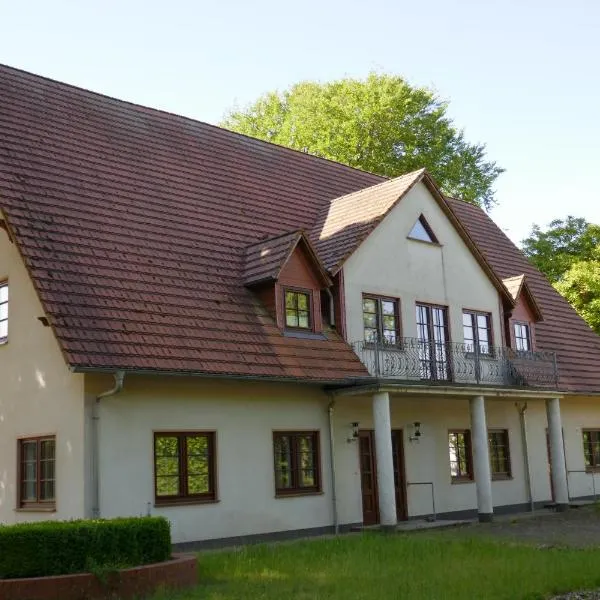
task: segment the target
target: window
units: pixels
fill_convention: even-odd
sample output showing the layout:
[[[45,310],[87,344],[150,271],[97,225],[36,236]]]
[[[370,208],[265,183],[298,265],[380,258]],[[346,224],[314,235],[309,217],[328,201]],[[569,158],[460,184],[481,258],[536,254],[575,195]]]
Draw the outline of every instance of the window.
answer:
[[[591,471],[596,470],[600,470],[600,430],[582,430],[583,441],[583,445],[585,465],[586,470]]]
[[[19,470],[19,508],[55,508],[55,489],[56,485],[55,462],[56,441],[54,436],[23,439],[18,441]]]
[[[470,481],[473,479],[472,470],[472,459],[471,438],[469,430],[458,430],[449,432],[449,447],[450,469],[452,481]]]
[[[320,467],[319,444],[319,433],[314,432],[274,432],[273,436],[274,452],[274,464],[276,495],[281,496],[289,494],[308,493],[316,493],[320,491]]]
[[[215,451],[215,432],[166,432],[154,434],[155,492],[155,502],[159,504],[211,501],[216,500]]]
[[[511,476],[511,471],[508,430],[488,430],[488,437],[490,461],[492,479],[509,479]]]
[[[0,284],[0,343],[6,342],[8,337],[8,282],[4,282]]]
[[[312,327],[311,318],[311,293],[302,291],[285,290],[285,317],[286,327],[291,328],[309,329]]]
[[[480,354],[489,355],[492,353],[491,343],[492,341],[491,324],[491,318],[490,314],[471,311],[463,311],[463,331],[465,351],[470,352],[478,351]]]
[[[398,301],[397,299],[388,299],[379,297],[363,296],[363,310],[364,338],[366,342],[381,342],[396,345],[399,341],[400,335]]]
[[[531,341],[529,325],[525,323],[514,322],[515,346],[516,351],[531,351]]]
[[[408,235],[409,239],[417,240],[432,243],[439,243],[436,237],[424,216],[420,215]]]
[[[450,380],[450,367],[448,356],[447,346],[449,339],[447,311],[446,307],[417,304],[416,309],[416,315],[419,359],[420,363],[420,374],[422,379]]]

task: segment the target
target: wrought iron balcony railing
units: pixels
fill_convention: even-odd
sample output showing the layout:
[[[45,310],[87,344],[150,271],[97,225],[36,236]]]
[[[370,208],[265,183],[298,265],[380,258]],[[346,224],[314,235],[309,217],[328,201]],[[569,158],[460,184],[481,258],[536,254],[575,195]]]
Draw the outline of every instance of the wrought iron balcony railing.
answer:
[[[504,347],[478,346],[472,344],[426,341],[414,338],[401,338],[394,344],[389,343],[360,341],[353,344],[353,348],[367,368],[372,376],[405,381],[430,381],[442,383],[473,384],[543,388],[557,388],[558,374],[555,352],[519,351]]]

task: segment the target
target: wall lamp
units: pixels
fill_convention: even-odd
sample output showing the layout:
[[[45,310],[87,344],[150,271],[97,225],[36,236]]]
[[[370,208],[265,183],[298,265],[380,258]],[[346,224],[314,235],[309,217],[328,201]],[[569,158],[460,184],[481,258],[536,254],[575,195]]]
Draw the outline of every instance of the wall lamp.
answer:
[[[350,443],[357,441],[359,437],[359,422],[352,422],[351,424],[352,432],[351,437],[347,438],[347,442]]]
[[[417,442],[419,441],[422,435],[421,428],[421,423],[417,421],[416,421],[412,423],[413,431],[413,432],[411,436],[409,436],[409,441],[412,442],[416,441]]]

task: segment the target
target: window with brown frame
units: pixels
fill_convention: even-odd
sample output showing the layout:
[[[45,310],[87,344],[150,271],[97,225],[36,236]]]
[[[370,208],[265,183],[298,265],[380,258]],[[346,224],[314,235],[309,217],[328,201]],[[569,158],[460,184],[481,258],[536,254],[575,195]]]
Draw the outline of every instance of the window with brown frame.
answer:
[[[216,459],[215,432],[160,432],[154,434],[155,494],[155,504],[169,504],[203,502],[216,501]]]
[[[451,380],[451,373],[448,346],[449,342],[448,313],[447,307],[416,303],[416,317],[420,372],[421,378],[425,380]]]
[[[317,493],[321,490],[320,473],[320,461],[319,434],[316,430],[306,432],[273,432],[275,488],[277,496]]]
[[[20,508],[39,508],[50,509],[55,508],[56,476],[56,441],[55,436],[46,436],[44,437],[30,438],[18,440],[19,474],[19,487],[18,502]]]
[[[451,477],[453,482],[466,481],[471,481],[473,478],[471,436],[469,430],[455,430],[449,432],[448,436],[449,444],[449,453]]]
[[[530,351],[532,348],[530,330],[530,325],[527,323],[519,322],[515,322],[514,325],[515,347],[516,350],[526,352]]]
[[[311,313],[312,295],[311,291],[304,291],[285,289],[285,323],[287,328],[298,329],[312,329],[312,317]]]
[[[489,452],[491,472],[492,479],[510,479],[512,475],[511,472],[511,464],[509,446],[509,439],[508,430],[502,429],[500,430],[488,430],[488,436]]]
[[[586,429],[582,430],[583,444],[585,467],[587,471],[600,471],[600,430]]]
[[[491,315],[488,313],[464,310],[463,313],[463,337],[466,352],[473,352],[477,351],[483,355],[492,355],[492,338]]]
[[[386,344],[397,345],[400,341],[400,330],[399,301],[396,299],[367,295],[363,295],[363,312],[364,338],[366,342],[381,342]]]
[[[438,240],[425,217],[421,214],[413,226],[408,235],[409,239],[417,240],[434,244],[439,244]]]
[[[8,282],[0,282],[0,344],[5,343],[8,338],[8,295],[9,291],[8,288]]]

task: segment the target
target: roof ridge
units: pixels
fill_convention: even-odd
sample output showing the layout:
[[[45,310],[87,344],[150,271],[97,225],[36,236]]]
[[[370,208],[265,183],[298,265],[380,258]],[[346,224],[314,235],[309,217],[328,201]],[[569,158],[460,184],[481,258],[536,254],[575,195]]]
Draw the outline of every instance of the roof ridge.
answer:
[[[382,178],[389,180],[387,176],[368,171],[339,162],[329,158],[323,157],[285,146],[277,143],[264,140],[244,134],[195,118],[167,110],[149,106],[136,102],[113,96],[84,87],[39,74],[3,63],[0,63],[0,69],[4,69],[18,73],[37,79],[41,79],[58,85],[101,98],[106,99],[149,111],[160,114],[174,117],[219,130],[233,136],[239,136],[262,145],[274,146],[296,154],[309,157],[314,160],[323,161],[333,164],[337,167],[341,166],[349,170]]]

